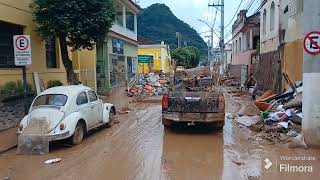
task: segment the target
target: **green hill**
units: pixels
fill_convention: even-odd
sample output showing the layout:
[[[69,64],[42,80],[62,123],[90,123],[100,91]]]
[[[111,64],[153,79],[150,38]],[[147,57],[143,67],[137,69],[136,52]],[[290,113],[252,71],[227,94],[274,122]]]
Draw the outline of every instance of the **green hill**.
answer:
[[[187,24],[176,17],[172,12],[169,7],[163,4],[154,4],[142,10],[138,15],[138,35],[143,37],[145,39],[151,40],[157,43],[159,43],[164,40],[166,44],[169,44],[171,49],[175,49],[177,46],[176,32],[180,32],[182,37],[181,43],[182,47],[186,41],[188,46],[194,46],[198,48],[204,56],[207,54],[207,50],[206,43],[194,29]]]

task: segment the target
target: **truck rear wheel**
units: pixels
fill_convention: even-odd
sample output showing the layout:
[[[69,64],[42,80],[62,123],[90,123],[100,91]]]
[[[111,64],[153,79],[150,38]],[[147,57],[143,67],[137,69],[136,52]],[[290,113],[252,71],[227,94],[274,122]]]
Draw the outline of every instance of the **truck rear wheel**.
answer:
[[[210,123],[210,127],[214,129],[223,130],[223,128],[225,124],[225,122],[224,121],[220,121],[218,122],[214,122]]]
[[[221,122],[217,122],[213,123],[214,127],[220,130],[222,130],[224,125],[224,121],[219,121]]]
[[[172,123],[170,120],[162,118],[162,123],[164,127],[169,127],[173,124]]]

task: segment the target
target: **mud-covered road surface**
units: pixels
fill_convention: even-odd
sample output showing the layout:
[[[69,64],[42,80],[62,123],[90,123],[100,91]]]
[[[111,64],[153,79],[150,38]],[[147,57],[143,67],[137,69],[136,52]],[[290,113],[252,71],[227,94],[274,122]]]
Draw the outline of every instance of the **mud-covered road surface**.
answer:
[[[59,143],[52,144],[51,154],[40,156],[15,155],[15,149],[0,155],[0,180],[5,178],[23,180],[36,180],[40,179],[47,180],[53,179],[72,180],[160,180],[211,180],[220,179],[231,180],[252,179],[285,180],[306,179],[315,180],[320,178],[320,151],[311,149],[291,149],[277,144],[269,145],[249,142],[248,138],[254,135],[249,129],[238,126],[232,118],[226,118],[226,123],[223,130],[211,130],[204,127],[189,127],[177,125],[170,129],[164,129],[161,123],[161,104],[131,104],[131,112],[116,116],[120,122],[111,128],[103,128],[91,133],[81,145],[73,147]],[[299,164],[312,166],[314,172],[302,173],[280,172],[275,168],[278,163]],[[244,102],[248,101],[248,97],[232,97],[226,94],[227,116],[237,113]],[[317,160],[307,161],[280,161],[280,156],[300,156],[315,157]],[[43,164],[46,159],[61,157],[61,162],[54,164]],[[263,161],[266,157],[274,163],[267,172]]]

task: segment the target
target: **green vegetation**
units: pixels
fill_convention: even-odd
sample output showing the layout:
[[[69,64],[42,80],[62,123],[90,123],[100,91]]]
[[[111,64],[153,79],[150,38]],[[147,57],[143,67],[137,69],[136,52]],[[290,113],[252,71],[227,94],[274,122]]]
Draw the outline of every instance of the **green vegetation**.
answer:
[[[10,96],[20,95],[23,94],[24,89],[23,87],[23,83],[20,81],[14,82],[16,81],[10,81],[6,83],[4,84],[6,85],[4,85],[0,88],[1,96],[9,97]],[[32,89],[30,84],[27,84],[27,92],[32,92]]]
[[[68,54],[68,46],[75,50],[82,49],[86,49],[90,50],[94,49],[95,43],[96,42],[104,40],[115,19],[115,12],[113,2],[112,0],[74,0],[70,1],[66,0],[32,0],[31,7],[33,11],[34,19],[37,25],[37,30],[44,39],[52,39],[58,37],[59,39],[63,63],[66,69],[68,82],[71,84],[78,84],[78,81],[75,75],[71,61]]]
[[[48,88],[50,88],[59,86],[63,86],[63,83],[61,81],[57,80],[50,80],[49,82],[48,80],[47,87]]]
[[[199,63],[200,59],[200,53],[198,49],[195,47],[189,46],[187,47],[181,48],[177,48],[173,50],[172,55],[173,58],[177,60],[177,65],[182,66],[183,66],[188,69],[188,68],[192,68],[196,67]]]
[[[138,35],[155,42],[159,43],[164,40],[166,44],[169,44],[171,49],[177,48],[176,32],[180,32],[182,36],[182,46],[186,41],[188,46],[193,46],[199,49],[200,53],[205,56],[207,53],[207,46],[203,39],[199,35],[194,29],[184,22],[178,19],[165,4],[154,4],[143,10],[138,14]]]

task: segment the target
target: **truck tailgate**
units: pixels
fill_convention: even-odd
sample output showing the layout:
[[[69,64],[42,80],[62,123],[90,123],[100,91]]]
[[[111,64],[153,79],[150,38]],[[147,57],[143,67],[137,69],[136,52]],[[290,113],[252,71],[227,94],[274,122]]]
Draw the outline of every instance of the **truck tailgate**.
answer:
[[[220,108],[219,107],[219,99],[221,102],[221,95],[223,99],[223,95],[219,93],[215,92],[183,92],[179,91],[179,92],[175,91],[177,92],[173,92],[169,93],[169,105],[167,111],[170,112],[178,112],[199,113],[218,113]]]

